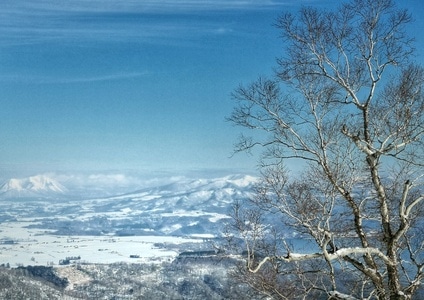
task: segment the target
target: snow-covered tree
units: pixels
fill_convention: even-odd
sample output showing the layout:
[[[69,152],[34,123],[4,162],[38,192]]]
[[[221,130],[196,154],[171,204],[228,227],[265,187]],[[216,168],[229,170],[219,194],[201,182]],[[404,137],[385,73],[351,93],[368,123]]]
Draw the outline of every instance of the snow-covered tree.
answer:
[[[233,214],[234,227],[245,242],[246,264],[241,279],[274,298],[289,299],[313,299],[321,297],[331,299],[411,299],[422,288],[424,263],[423,172],[423,116],[424,104],[423,97],[424,69],[414,62],[413,39],[407,33],[406,26],[411,23],[411,15],[405,10],[398,8],[392,0],[350,0],[332,13],[304,6],[296,16],[286,12],[276,21],[285,45],[284,56],[278,60],[277,75],[271,79],[260,78],[250,85],[237,88],[232,97],[238,102],[229,120],[251,131],[249,136],[244,135],[236,146],[236,151],[249,151],[259,146],[264,150],[260,162],[262,177],[251,205],[235,205]],[[311,244],[303,249],[284,238],[291,232]],[[291,176],[287,160],[302,167],[301,175]]]

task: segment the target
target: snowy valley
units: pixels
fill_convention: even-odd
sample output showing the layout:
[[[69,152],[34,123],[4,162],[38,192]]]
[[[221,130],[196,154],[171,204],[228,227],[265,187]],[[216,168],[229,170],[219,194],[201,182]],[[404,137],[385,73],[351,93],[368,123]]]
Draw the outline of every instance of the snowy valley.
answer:
[[[204,291],[205,280],[214,287],[221,286],[222,291],[210,293],[221,299],[237,291],[230,292],[225,269],[235,262],[228,257],[220,256],[215,246],[222,240],[224,227],[228,220],[231,204],[235,201],[246,201],[251,195],[256,178],[244,175],[235,175],[209,179],[193,179],[185,178],[112,196],[89,197],[51,177],[40,175],[28,178],[7,180],[0,188],[0,260],[2,267],[0,283],[15,276],[24,276],[34,291],[34,280],[41,280],[41,286],[52,276],[64,280],[63,286],[54,287],[49,297],[72,297],[76,295],[91,295],[93,286],[101,290],[117,280],[114,275],[104,273],[104,269],[112,268],[115,272],[130,272],[119,280],[146,280],[145,276],[155,278],[150,285],[132,284],[123,293],[122,284],[117,284],[115,291],[97,292],[107,297],[124,293],[129,300],[152,291],[161,295],[175,292],[175,299],[182,293],[198,293],[190,290],[197,286]],[[193,281],[189,286],[181,287],[185,280]],[[160,287],[165,292],[161,293],[152,286]],[[166,288],[175,278],[179,280]],[[85,285],[86,291],[77,290]],[[105,276],[100,283],[100,276]],[[138,288],[138,294],[133,291]]]
[[[32,177],[28,179],[13,179],[1,186],[0,218],[2,222],[0,226],[3,249],[0,255],[1,261],[25,265],[37,263],[43,265],[57,263],[56,249],[66,244],[71,248],[82,248],[69,241],[84,245],[84,249],[77,251],[59,252],[66,256],[81,256],[82,251],[87,254],[83,259],[89,262],[101,262],[104,256],[107,263],[118,262],[123,258],[118,257],[112,262],[109,256],[99,253],[99,249],[112,249],[108,252],[118,252],[113,248],[122,247],[126,252],[123,256],[129,257],[128,251],[141,257],[152,256],[170,256],[169,251],[152,251],[139,244],[156,245],[160,244],[199,243],[206,239],[221,238],[224,224],[228,218],[229,209],[234,200],[244,201],[249,197],[255,178],[248,176],[229,176],[224,178],[187,180],[139,190],[121,195],[103,198],[79,199],[72,196],[72,191],[53,179],[44,177]],[[35,253],[28,257],[28,253],[16,254],[24,250]],[[38,259],[41,254],[49,252],[46,257]],[[22,195],[16,197],[17,192]],[[12,250],[7,251],[6,246]],[[114,243],[116,247],[111,247]],[[44,244],[47,249],[43,249]]]

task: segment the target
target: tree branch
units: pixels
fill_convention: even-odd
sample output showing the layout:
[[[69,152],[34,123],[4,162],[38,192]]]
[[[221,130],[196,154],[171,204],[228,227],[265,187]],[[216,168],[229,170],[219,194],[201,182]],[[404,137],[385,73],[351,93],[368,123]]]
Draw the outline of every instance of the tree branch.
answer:
[[[375,255],[382,259],[385,264],[389,265],[393,264],[390,258],[388,257],[377,248],[370,247],[366,248],[354,247],[350,247],[344,248],[338,250],[333,253],[328,253],[328,260],[334,260],[345,257],[349,255],[362,255],[366,254],[371,255]],[[272,260],[276,260],[286,262],[286,263],[300,261],[304,261],[313,259],[324,258],[325,253],[298,254],[300,253],[290,253],[286,256],[268,256],[262,259],[259,263],[255,269],[249,268],[249,271],[253,273],[257,273],[267,261]]]

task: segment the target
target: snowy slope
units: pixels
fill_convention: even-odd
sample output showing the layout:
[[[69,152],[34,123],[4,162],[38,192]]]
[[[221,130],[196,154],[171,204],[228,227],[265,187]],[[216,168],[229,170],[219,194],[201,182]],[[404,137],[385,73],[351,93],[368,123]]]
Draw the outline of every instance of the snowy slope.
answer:
[[[25,178],[13,178],[4,183],[0,188],[0,197],[4,198],[15,197],[55,197],[67,193],[67,189],[61,184],[57,181],[47,176],[43,175],[38,175]]]
[[[128,193],[110,197],[84,198],[69,198],[73,191],[69,191],[59,183],[51,178],[39,177],[24,179],[11,179],[0,188],[0,195],[3,199],[12,197],[37,197],[25,203],[25,209],[21,207],[22,201],[12,204],[8,201],[0,205],[7,205],[8,211],[7,219],[37,219],[37,223],[32,227],[51,230],[60,235],[115,235],[119,236],[140,235],[205,236],[218,236],[222,230],[234,201],[246,201],[251,197],[256,178],[243,175],[234,175],[219,178],[197,179],[182,178],[171,183],[141,189]],[[13,213],[14,209],[11,205],[16,205],[16,214]],[[52,199],[61,201],[50,201]]]
[[[237,200],[244,201],[251,197],[253,185],[258,180],[254,177],[242,175],[235,175],[212,179],[187,179],[161,186],[141,190],[118,196],[101,199],[93,200],[94,207],[86,204],[85,209],[89,211],[96,211],[98,216],[102,214],[109,219],[119,219],[113,222],[123,228],[118,234],[138,235],[147,232],[151,234],[186,236],[195,235],[214,235],[222,230],[223,225],[229,217],[228,215],[232,203]]]

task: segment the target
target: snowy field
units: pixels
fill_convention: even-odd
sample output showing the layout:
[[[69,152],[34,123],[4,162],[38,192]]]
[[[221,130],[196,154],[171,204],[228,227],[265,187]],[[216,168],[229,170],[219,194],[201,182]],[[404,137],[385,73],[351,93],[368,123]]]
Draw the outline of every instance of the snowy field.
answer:
[[[81,257],[80,262],[99,263],[132,262],[132,263],[143,262],[160,262],[164,260],[170,260],[179,254],[174,251],[155,247],[154,243],[163,243],[178,244],[191,242],[196,244],[203,241],[200,239],[190,239],[181,237],[153,236],[132,236],[128,237],[104,236],[58,236],[46,234],[45,230],[29,229],[23,227],[29,224],[26,222],[9,222],[0,224],[0,233],[2,237],[2,244],[0,244],[0,263],[4,264],[9,263],[12,268],[21,265],[58,265],[59,260],[69,257]],[[132,259],[130,255],[140,256]],[[9,245],[10,240],[15,242]]]
[[[245,175],[238,175],[207,179],[186,179],[160,185],[134,190],[124,194],[91,198],[80,195],[71,188],[63,186],[55,179],[42,175],[19,179],[11,179],[0,187],[0,264],[8,264],[12,267],[23,265],[58,265],[60,260],[64,260],[70,257],[80,257],[81,262],[109,264],[119,262],[157,262],[171,260],[181,252],[209,248],[203,241],[221,237],[225,225],[229,218],[228,214],[234,201],[244,201],[249,198],[256,178]]]

